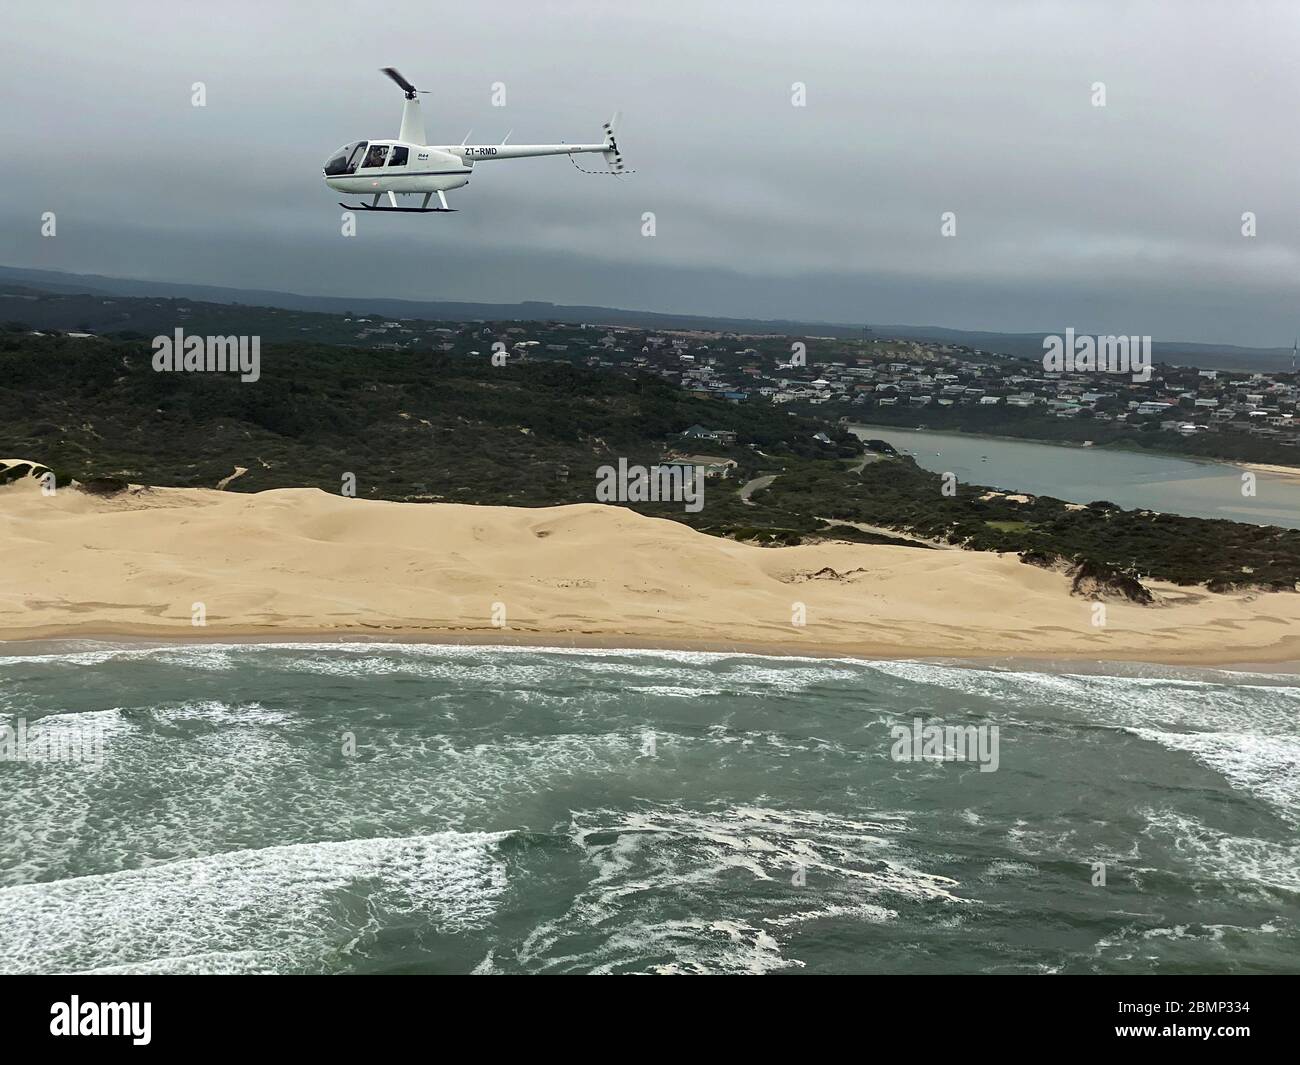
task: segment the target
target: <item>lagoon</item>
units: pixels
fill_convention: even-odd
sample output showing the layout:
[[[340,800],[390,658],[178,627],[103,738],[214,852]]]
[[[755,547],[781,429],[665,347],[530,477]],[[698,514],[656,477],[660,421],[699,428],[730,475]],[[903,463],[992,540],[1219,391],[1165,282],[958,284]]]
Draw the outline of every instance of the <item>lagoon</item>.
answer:
[[[1245,523],[1300,528],[1300,477],[1255,470],[1255,496],[1242,496],[1244,468],[1223,462],[1195,460],[1159,453],[1060,445],[956,433],[941,433],[865,425],[849,426],[861,438],[885,439],[899,451],[912,455],[920,466],[935,473],[954,472],[959,482],[1053,497],[1081,504],[1104,499],[1128,509],[1140,508],[1195,517],[1226,519]]]

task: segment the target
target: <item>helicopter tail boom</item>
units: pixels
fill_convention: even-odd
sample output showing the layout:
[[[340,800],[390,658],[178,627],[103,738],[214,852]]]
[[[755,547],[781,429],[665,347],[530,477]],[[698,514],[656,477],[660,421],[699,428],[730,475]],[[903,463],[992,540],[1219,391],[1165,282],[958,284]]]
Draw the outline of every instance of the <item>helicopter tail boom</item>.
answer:
[[[467,161],[472,163],[487,160],[563,155],[571,156],[584,153],[601,154],[612,172],[618,174],[626,173],[622,156],[615,135],[618,114],[603,126],[604,139],[600,143],[556,144],[529,144],[463,145],[441,147],[440,150],[459,155]]]

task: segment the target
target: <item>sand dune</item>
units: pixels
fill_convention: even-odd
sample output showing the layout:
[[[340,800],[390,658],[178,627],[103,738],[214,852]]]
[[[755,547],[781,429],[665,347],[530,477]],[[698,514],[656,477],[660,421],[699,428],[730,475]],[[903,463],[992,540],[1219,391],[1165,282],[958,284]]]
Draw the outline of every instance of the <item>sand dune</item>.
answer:
[[[1153,583],[1160,607],[1108,602],[1105,627],[1094,627],[1091,603],[1069,595],[1065,576],[1022,564],[1014,556],[838,543],[772,550],[704,536],[676,523],[596,504],[534,509],[361,501],[301,488],[248,495],[215,490],[143,489],[103,498],[65,487],[47,498],[30,479],[0,488],[0,639],[126,634],[191,638],[242,635],[382,634],[469,641],[714,648],[841,655],[1072,658],[1215,664],[1300,661],[1300,596],[1285,593],[1217,595]],[[195,603],[204,604],[206,626],[191,624]]]

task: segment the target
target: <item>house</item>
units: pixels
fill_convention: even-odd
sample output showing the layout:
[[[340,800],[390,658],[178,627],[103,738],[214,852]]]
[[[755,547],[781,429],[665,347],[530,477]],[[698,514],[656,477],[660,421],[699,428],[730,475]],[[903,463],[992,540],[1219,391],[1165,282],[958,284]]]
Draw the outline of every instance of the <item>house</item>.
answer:
[[[710,430],[699,424],[694,424],[681,434],[682,438],[689,440],[708,440],[717,442],[727,446],[735,445],[737,435],[735,431],[718,429]]]

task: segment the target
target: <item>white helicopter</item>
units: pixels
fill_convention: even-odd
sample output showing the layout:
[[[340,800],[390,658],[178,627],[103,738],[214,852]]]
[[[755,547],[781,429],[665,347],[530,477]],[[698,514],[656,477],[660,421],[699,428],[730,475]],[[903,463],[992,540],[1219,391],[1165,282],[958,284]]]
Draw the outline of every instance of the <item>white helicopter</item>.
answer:
[[[371,202],[352,206],[340,202],[344,209],[414,213],[449,212],[449,206],[444,192],[467,185],[477,161],[600,152],[613,175],[627,174],[615,137],[617,114],[603,126],[604,140],[597,144],[508,145],[505,141],[498,145],[427,146],[418,96],[419,91],[394,68],[383,68],[383,72],[404,90],[405,100],[399,133],[395,140],[361,140],[337,149],[323,168],[325,184],[336,191],[372,196]],[[397,194],[424,194],[420,207],[398,207]],[[380,207],[380,197],[386,193],[389,204]],[[435,194],[440,206],[428,206]]]

